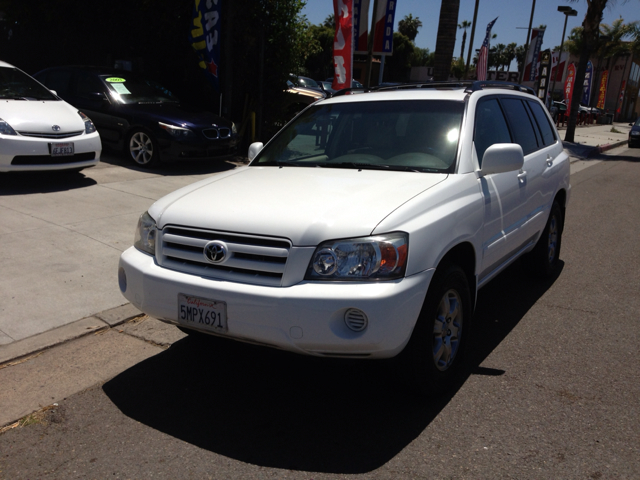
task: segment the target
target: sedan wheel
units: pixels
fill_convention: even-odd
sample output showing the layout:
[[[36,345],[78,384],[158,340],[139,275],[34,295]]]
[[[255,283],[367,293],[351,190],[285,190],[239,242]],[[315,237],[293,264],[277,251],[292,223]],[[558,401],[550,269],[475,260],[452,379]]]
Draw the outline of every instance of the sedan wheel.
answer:
[[[129,138],[128,149],[130,156],[136,164],[145,167],[153,166],[158,163],[159,155],[155,140],[147,133],[139,130],[134,132]]]

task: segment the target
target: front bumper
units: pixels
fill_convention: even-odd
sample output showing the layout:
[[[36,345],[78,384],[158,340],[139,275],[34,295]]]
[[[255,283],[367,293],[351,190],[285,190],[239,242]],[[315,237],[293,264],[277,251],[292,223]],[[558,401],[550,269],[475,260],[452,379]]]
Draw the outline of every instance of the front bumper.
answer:
[[[228,331],[225,336],[242,341],[261,344],[298,353],[320,356],[384,358],[397,355],[408,342],[421,309],[434,270],[430,270],[393,282],[366,283],[344,282],[304,282],[288,287],[269,287],[229,282],[182,273],[157,266],[154,258],[131,247],[121,255],[119,266],[119,283],[123,295],[142,312],[166,322],[178,325],[178,294],[184,294],[224,302],[227,306]],[[355,332],[347,328],[343,316],[348,308],[358,308],[368,316],[368,326],[363,332]]]
[[[173,139],[159,139],[162,161],[173,162],[183,160],[206,160],[222,158],[237,154],[239,140],[237,136],[225,139],[215,140],[177,141]]]
[[[58,140],[17,135],[0,135],[0,172],[59,170],[83,168],[93,166],[99,163],[102,148],[100,138],[97,132]],[[66,143],[71,141],[74,145],[74,155],[67,157],[51,157],[49,147],[49,143]]]

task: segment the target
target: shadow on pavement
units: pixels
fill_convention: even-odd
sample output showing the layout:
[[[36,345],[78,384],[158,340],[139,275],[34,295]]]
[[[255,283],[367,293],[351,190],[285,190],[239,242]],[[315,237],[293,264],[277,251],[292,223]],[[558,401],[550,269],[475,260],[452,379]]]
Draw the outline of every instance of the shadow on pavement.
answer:
[[[397,363],[392,360],[378,361],[359,361],[326,359],[296,355],[218,338],[204,339],[189,337],[176,343],[169,349],[127,370],[104,385],[103,390],[113,403],[126,415],[148,426],[201,448],[241,461],[265,467],[339,474],[367,473],[384,465],[420,435],[444,408],[466,381],[468,374],[449,395],[427,400],[409,394],[397,375]],[[480,367],[481,363],[494,350],[553,283],[530,280],[517,263],[481,291],[478,305],[470,374],[495,376],[504,374],[510,366],[504,364],[504,370]]]
[[[91,169],[85,169],[80,172],[64,171],[28,172],[18,172],[0,173],[0,195],[18,195],[42,193],[50,193],[70,190],[88,187],[97,184],[96,180],[84,175]]]

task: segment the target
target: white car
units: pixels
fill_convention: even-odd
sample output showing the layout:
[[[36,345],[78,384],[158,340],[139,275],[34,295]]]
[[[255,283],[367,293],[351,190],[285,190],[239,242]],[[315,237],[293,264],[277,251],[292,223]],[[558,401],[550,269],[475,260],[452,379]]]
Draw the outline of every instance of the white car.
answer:
[[[77,171],[98,164],[102,149],[100,138],[91,120],[84,114],[61,99],[37,81],[19,69],[7,63],[0,61],[0,172],[52,170],[72,170]]]
[[[357,95],[337,95],[309,106],[264,146],[260,143],[249,146],[251,165],[203,180],[159,199],[139,220],[134,245],[121,255],[118,281],[123,295],[143,312],[192,332],[203,332],[300,353],[324,357],[383,358],[401,354],[403,369],[422,392],[438,392],[450,387],[463,367],[477,291],[525,253],[534,270],[548,276],[557,271],[565,210],[570,196],[569,159],[543,103],[521,86],[478,82],[468,85],[400,86]]]

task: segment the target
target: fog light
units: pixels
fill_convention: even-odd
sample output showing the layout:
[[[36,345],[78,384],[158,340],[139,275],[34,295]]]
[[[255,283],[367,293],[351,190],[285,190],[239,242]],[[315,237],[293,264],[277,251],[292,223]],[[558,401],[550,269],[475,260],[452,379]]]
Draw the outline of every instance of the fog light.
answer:
[[[118,278],[119,286],[122,293],[126,292],[127,286],[127,280],[125,271],[123,267],[120,267],[118,271]]]
[[[351,308],[346,311],[344,316],[344,320],[347,327],[351,330],[356,332],[360,332],[366,329],[368,325],[368,319],[365,313],[359,309]]]

